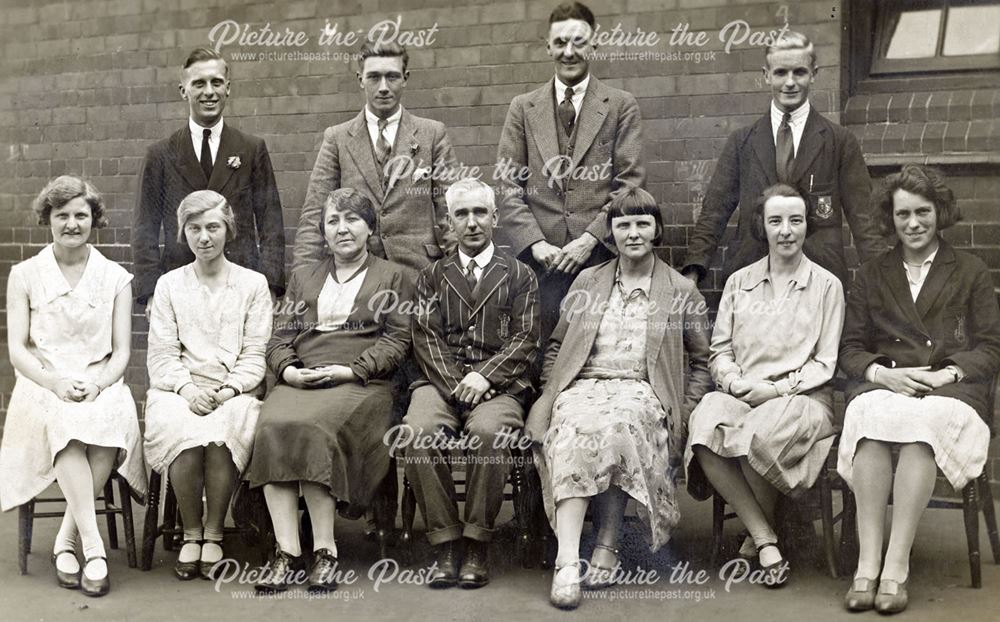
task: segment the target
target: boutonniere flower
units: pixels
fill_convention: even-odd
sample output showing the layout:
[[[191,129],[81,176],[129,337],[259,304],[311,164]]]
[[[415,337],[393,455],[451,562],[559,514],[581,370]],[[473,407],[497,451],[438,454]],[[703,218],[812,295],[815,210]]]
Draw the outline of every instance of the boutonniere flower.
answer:
[[[412,178],[414,182],[425,180],[431,178],[431,172],[432,172],[430,167],[418,167],[414,172]]]
[[[411,157],[415,155],[416,155],[419,150],[419,144],[415,143],[411,143],[409,147],[410,149],[410,153]]]
[[[240,168],[241,164],[241,160],[239,156],[234,155],[229,157],[227,161],[227,166],[232,169],[236,169]]]

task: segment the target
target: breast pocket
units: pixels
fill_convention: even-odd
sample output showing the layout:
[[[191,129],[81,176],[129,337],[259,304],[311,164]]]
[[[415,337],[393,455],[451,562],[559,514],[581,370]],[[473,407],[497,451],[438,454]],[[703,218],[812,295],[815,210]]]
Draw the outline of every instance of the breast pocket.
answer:
[[[807,175],[803,182],[808,211],[809,224],[815,227],[823,228],[828,227],[840,227],[842,223],[842,217],[835,183],[817,183],[814,178],[811,183]]]

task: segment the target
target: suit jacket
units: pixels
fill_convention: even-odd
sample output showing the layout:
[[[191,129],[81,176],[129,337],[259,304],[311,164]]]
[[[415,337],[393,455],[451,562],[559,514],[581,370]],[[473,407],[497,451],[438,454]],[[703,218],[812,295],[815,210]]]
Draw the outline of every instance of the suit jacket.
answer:
[[[165,273],[195,260],[185,241],[177,242],[178,225],[176,215],[178,205],[189,193],[210,188],[224,196],[233,210],[236,223],[236,239],[226,243],[225,254],[233,262],[264,274],[272,291],[279,295],[284,292],[284,233],[281,204],[267,147],[263,139],[241,132],[226,122],[223,126],[219,148],[211,177],[207,180],[196,156],[187,124],[168,138],[149,146],[140,174],[138,194],[133,216],[132,248],[136,298],[142,305],[153,293],[157,279]],[[239,167],[229,166],[229,159],[239,157]],[[159,245],[161,226],[165,235],[162,250]]]
[[[803,251],[814,261],[834,274],[846,285],[847,271],[842,230],[845,215],[863,261],[885,248],[870,216],[871,181],[858,142],[850,131],[828,120],[811,107],[795,157],[791,181],[807,199],[810,225]],[[767,187],[777,183],[775,147],[769,112],[751,126],[738,129],[730,134],[717,163],[703,201],[700,215],[691,236],[683,270],[692,267],[704,276],[736,205],[741,206],[735,238],[726,253],[723,275],[727,278],[734,272],[767,255],[767,244],[751,237],[752,206]]]
[[[678,464],[683,455],[690,413],[705,394],[714,388],[708,366],[711,330],[707,316],[707,306],[696,286],[664,262],[656,258],[650,286],[650,311],[647,322],[646,361],[650,384],[667,415],[672,460]],[[619,259],[581,271],[563,301],[563,312],[546,349],[542,376],[544,388],[531,409],[525,428],[529,437],[540,443],[547,432],[555,398],[573,382],[588,360],[617,274]]]
[[[509,107],[498,148],[496,176],[501,183],[502,203],[497,234],[499,242],[509,246],[516,257],[525,258],[522,254],[534,243],[543,240],[560,247],[588,231],[599,240],[605,240],[607,206],[613,196],[628,186],[643,186],[644,173],[641,163],[641,120],[637,102],[630,93],[607,86],[592,75],[577,121],[576,138],[572,153],[565,156],[559,155],[554,96],[554,78],[534,91],[515,97]]]
[[[978,257],[954,249],[941,238],[938,252],[915,303],[912,299],[904,268],[900,246],[864,264],[857,275],[857,283],[850,294],[839,357],[840,368],[849,376],[848,401],[864,392],[886,387],[865,381],[864,372],[874,361],[889,367],[931,366],[935,370],[954,363],[967,375],[961,382],[944,385],[929,393],[958,399],[970,405],[989,423],[992,419],[992,404],[988,403],[989,385],[1000,368],[1000,312],[987,267]]]
[[[417,280],[417,313],[412,319],[413,351],[423,373],[444,397],[448,397],[468,372],[476,371],[489,380],[493,389],[526,399],[534,387],[529,371],[535,359],[539,343],[539,311],[537,303],[537,280],[532,269],[495,246],[493,259],[484,269],[474,292],[470,290],[457,253],[436,262],[422,271]]]
[[[390,172],[387,188],[383,191],[381,171],[377,167],[364,111],[350,121],[327,128],[310,179],[295,239],[293,265],[298,266],[322,260],[328,252],[326,242],[317,228],[325,201],[332,191],[341,188],[351,188],[361,191],[371,199],[377,211],[377,230],[369,242],[376,255],[418,271],[446,254],[454,243],[448,238],[446,192],[455,158],[445,127],[441,122],[412,115],[403,109],[390,158]]]

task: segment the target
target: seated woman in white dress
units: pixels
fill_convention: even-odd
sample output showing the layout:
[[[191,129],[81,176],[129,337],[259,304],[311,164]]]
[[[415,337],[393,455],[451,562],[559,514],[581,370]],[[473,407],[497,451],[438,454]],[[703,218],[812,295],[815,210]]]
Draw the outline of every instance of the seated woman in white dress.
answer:
[[[706,305],[696,286],[654,255],[653,250],[663,233],[660,209],[650,193],[636,187],[612,200],[607,217],[609,230],[619,253],[618,258],[584,271],[577,277],[563,301],[560,319],[547,347],[543,372],[544,390],[530,411],[525,431],[542,445],[535,445],[546,510],[559,544],[549,601],[558,608],[573,609],[581,603],[581,578],[586,589],[605,588],[623,575],[618,558],[619,531],[628,498],[635,499],[647,541],[654,551],[667,542],[680,517],[673,480],[684,448],[684,420],[712,385],[708,370],[709,330]],[[593,502],[598,539],[587,569],[580,560],[580,539],[587,507]]]
[[[264,351],[272,329],[272,307],[265,276],[229,261],[224,254],[226,243],[234,238],[236,230],[231,207],[219,193],[205,189],[188,195],[181,203],[177,212],[179,237],[185,238],[195,257],[195,262],[164,274],[156,284],[151,311],[147,362],[150,379],[146,408],[145,451],[150,466],[160,474],[167,471],[177,497],[185,538],[173,572],[181,581],[209,575],[213,565],[222,558],[223,524],[238,477],[248,462],[260,406],[255,391],[265,376]],[[207,506],[203,523],[203,493]]]
[[[861,266],[850,295],[840,354],[840,366],[850,379],[844,428],[839,445],[838,471],[856,494],[860,551],[857,570],[844,604],[850,610],[876,609],[883,613],[900,612],[907,606],[910,551],[919,521],[932,493],[938,468],[957,491],[983,472],[991,432],[983,419],[990,419],[989,385],[1000,366],[1000,312],[987,266],[974,255],[953,249],[939,234],[960,219],[953,194],[936,170],[907,165],[901,172],[887,177],[875,198],[875,215],[882,230],[899,238],[895,248]],[[882,560],[886,512],[890,490],[894,499],[888,548]],[[893,475],[891,448],[898,447],[898,462]]]
[[[807,232],[807,205],[801,195],[790,186],[779,184],[767,188],[754,207],[753,234],[768,241],[769,255],[736,272],[726,281],[712,338],[710,368],[718,390],[707,395],[692,413],[685,462],[688,472],[688,489],[696,499],[708,498],[713,487],[730,504],[751,534],[741,551],[746,556],[758,553],[766,587],[779,587],[787,581],[790,569],[779,548],[773,513],[779,493],[794,496],[814,485],[834,441],[832,390],[825,385],[834,376],[843,321],[844,299],[840,281],[831,273],[809,260],[802,251]]]
[[[96,521],[95,500],[114,468],[125,477],[136,493],[145,494],[146,480],[135,403],[123,378],[130,356],[131,330],[131,275],[87,243],[92,229],[107,226],[102,198],[90,183],[65,175],[50,182],[33,203],[41,224],[50,226],[53,242],[10,270],[7,292],[8,355],[18,377],[9,403],[0,453],[0,505],[4,511],[28,502],[57,480],[68,505],[52,551],[59,586],[82,589],[87,596],[101,596],[110,589],[104,546]],[[82,572],[75,552],[77,533],[81,540],[85,563]]]

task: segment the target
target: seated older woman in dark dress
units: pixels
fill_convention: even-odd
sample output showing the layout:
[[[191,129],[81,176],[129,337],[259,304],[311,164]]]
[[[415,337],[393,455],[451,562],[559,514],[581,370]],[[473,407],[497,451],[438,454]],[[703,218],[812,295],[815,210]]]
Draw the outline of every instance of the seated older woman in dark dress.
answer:
[[[908,165],[899,173],[887,177],[876,197],[876,212],[882,230],[899,238],[895,248],[861,266],[849,300],[840,353],[840,367],[850,378],[844,427],[839,445],[838,470],[857,497],[860,552],[857,571],[844,603],[849,610],[877,609],[881,614],[902,611],[907,605],[910,552],[919,520],[933,492],[938,467],[956,491],[983,472],[991,433],[983,419],[990,414],[989,385],[1000,365],[1000,314],[988,268],[975,256],[952,248],[939,234],[960,219],[953,195],[936,171]],[[883,559],[885,522],[890,491],[894,503],[888,545]],[[898,463],[893,474],[891,449],[898,448]]]
[[[292,275],[285,300],[281,304],[267,352],[267,365],[280,380],[263,405],[247,478],[253,487],[262,486],[278,545],[268,576],[256,586],[259,591],[283,591],[289,586],[289,572],[304,566],[298,531],[298,500],[300,491],[308,508],[314,540],[313,562],[309,576],[310,591],[335,590],[337,548],[334,538],[335,504],[338,500],[357,507],[366,507],[389,468],[389,455],[382,438],[390,426],[392,406],[391,377],[410,347],[409,321],[397,304],[410,299],[411,286],[402,268],[368,253],[367,242],[375,226],[375,212],[370,200],[358,191],[344,188],[331,193],[318,226],[333,255],[318,263],[299,267]]]

